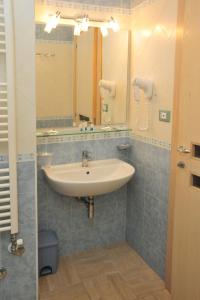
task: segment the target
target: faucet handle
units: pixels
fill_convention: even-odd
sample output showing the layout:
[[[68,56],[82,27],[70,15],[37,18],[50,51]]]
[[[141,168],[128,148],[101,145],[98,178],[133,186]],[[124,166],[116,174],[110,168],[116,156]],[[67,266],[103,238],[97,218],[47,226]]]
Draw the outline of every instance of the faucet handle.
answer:
[[[87,157],[88,153],[88,151],[87,150],[83,150],[82,152],[82,156]]]
[[[91,152],[87,150],[83,150],[82,153],[82,157],[87,159],[90,160],[91,160]]]

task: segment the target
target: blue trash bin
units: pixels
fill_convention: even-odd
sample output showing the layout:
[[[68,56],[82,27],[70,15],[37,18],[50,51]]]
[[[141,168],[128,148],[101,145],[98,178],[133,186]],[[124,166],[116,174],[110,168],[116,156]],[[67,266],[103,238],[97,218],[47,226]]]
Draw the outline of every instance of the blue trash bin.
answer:
[[[57,236],[55,232],[51,230],[41,230],[43,231],[39,231],[38,244],[38,262],[39,266],[38,268],[39,272],[39,276],[43,276],[51,274],[56,273],[58,266],[58,260],[59,262],[58,253],[58,240]]]

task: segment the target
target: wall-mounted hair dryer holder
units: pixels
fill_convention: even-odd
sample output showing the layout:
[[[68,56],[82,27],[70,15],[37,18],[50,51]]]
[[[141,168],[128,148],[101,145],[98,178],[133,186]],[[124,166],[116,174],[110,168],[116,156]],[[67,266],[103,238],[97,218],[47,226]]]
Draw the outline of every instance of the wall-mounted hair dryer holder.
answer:
[[[144,93],[147,99],[150,100],[153,98],[155,90],[153,81],[152,80],[136,77],[137,78],[133,79],[132,84],[134,87],[135,99],[136,101],[140,101],[140,91],[141,89]]]

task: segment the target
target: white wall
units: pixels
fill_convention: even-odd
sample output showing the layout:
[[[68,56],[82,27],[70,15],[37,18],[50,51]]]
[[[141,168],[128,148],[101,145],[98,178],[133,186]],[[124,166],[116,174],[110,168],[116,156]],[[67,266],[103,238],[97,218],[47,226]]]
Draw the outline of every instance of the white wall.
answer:
[[[31,153],[35,152],[36,146],[36,128],[35,105],[35,37],[34,8],[34,0],[28,0],[13,1],[14,13],[14,23],[16,63],[16,102],[17,124],[17,149],[19,154],[27,153]]]
[[[132,31],[132,54],[131,75],[132,79],[136,76],[148,78],[153,80],[156,88],[157,96],[153,99],[149,105],[150,111],[150,130],[143,132],[137,129],[137,120],[140,115],[141,119],[141,126],[145,124],[147,115],[147,106],[144,100],[140,107],[140,113],[134,98],[133,93],[133,89],[131,89],[131,95],[129,121],[131,127],[135,134],[156,138],[167,142],[171,142],[171,123],[159,122],[159,109],[172,110],[174,83],[175,52],[176,34],[177,10],[177,0],[156,0],[152,2],[142,4],[133,10],[132,21],[131,25]]]
[[[128,64],[128,31],[123,30],[116,33],[109,31],[109,35],[102,39],[102,79],[115,82],[116,84],[116,97],[113,99],[111,104],[112,108],[112,123],[126,123],[126,117],[127,109],[126,105],[127,97],[127,86],[128,70],[127,72]]]
[[[47,53],[54,56],[47,57],[39,55],[36,55],[36,92],[37,114],[37,118],[59,116],[73,116],[73,71],[74,47],[73,43],[67,43],[47,42],[37,41],[36,48],[36,54],[40,53],[44,54]]]

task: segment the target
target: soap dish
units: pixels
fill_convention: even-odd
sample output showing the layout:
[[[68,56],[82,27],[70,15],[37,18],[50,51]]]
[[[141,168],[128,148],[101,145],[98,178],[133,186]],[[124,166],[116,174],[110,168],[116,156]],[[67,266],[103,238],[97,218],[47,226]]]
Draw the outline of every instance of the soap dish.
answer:
[[[129,144],[119,144],[121,145],[117,145],[118,150],[121,150],[119,151],[123,150],[127,150],[131,148],[131,145]]]

